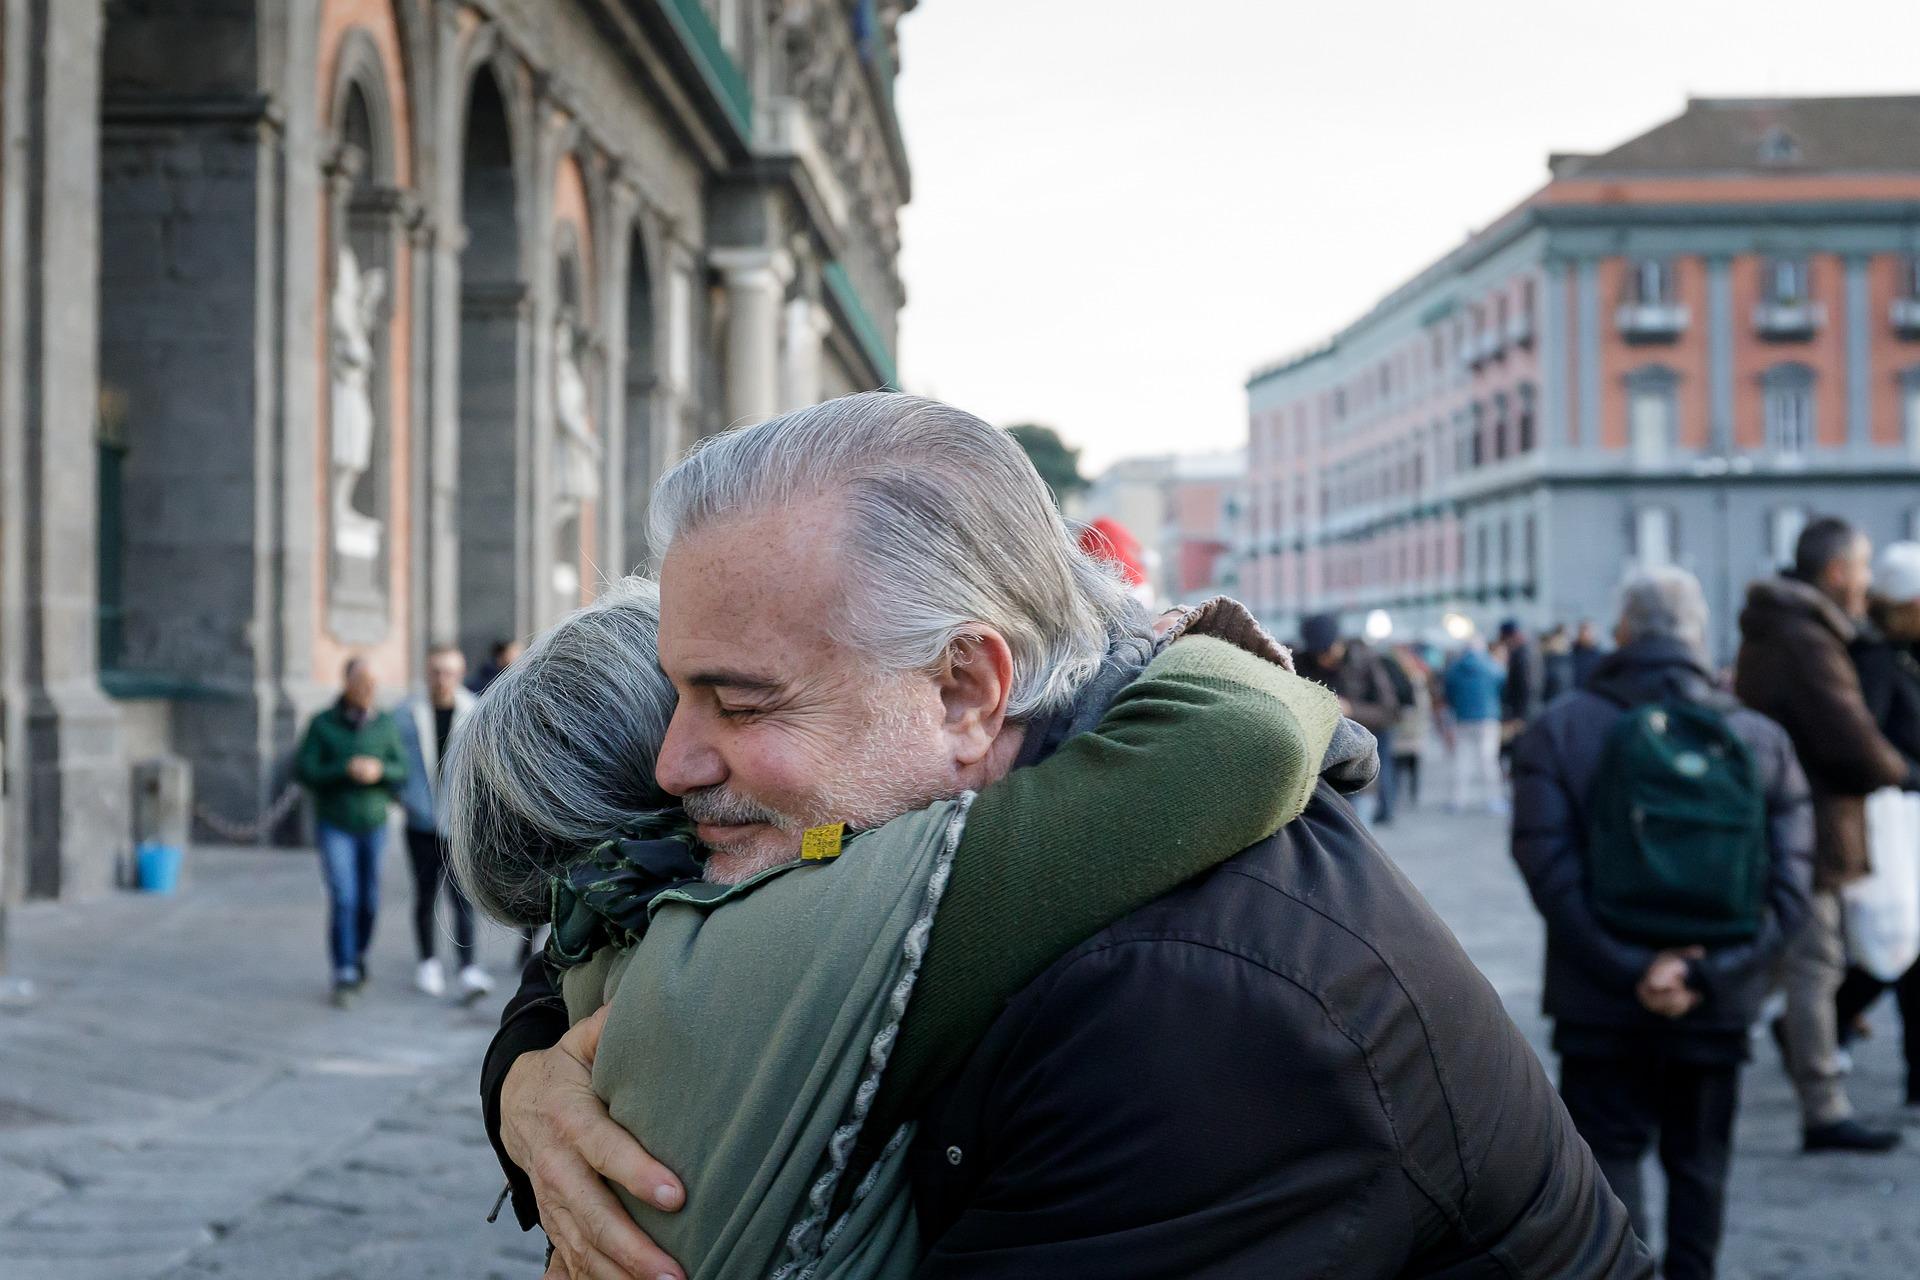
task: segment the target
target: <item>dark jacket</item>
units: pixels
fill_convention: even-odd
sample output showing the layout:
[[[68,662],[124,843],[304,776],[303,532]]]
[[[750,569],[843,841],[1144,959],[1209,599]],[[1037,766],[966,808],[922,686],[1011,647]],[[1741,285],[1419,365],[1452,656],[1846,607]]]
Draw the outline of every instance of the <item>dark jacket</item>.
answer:
[[[1523,640],[1508,648],[1506,660],[1507,677],[1502,692],[1502,720],[1509,722],[1529,723],[1541,708],[1545,682],[1544,663],[1538,644]]]
[[[1349,806],[1324,784],[1304,815],[1281,832],[1084,943],[1013,1000],[959,1076],[939,1093],[923,1118],[914,1155],[916,1202],[930,1250],[925,1277],[1503,1277],[1652,1276],[1652,1267],[1526,1042],[1450,932],[1373,842]]]
[[[1579,687],[1582,682],[1577,678],[1575,655],[1571,649],[1564,648],[1558,650],[1544,651],[1542,661],[1544,682],[1541,699],[1541,706],[1549,706],[1561,696]]]
[[[1347,715],[1371,732],[1377,734],[1390,731],[1399,719],[1403,707],[1394,683],[1380,656],[1371,647],[1352,641],[1346,647],[1339,662],[1329,662],[1324,654],[1295,654],[1298,673],[1322,684],[1349,702]]]
[[[317,820],[327,825],[357,834],[371,831],[384,824],[389,803],[406,781],[407,765],[397,727],[391,716],[376,709],[358,717],[350,716],[343,700],[317,714],[310,723],[295,760],[295,776],[314,796]],[[363,755],[381,759],[385,771],[380,782],[365,785],[352,780],[346,770],[350,758]]]
[[[1862,626],[1850,648],[1867,709],[1887,740],[1911,761],[1920,760],[1920,663],[1912,649],[1889,639],[1872,624]]]
[[[1861,684],[1848,651],[1859,627],[1815,587],[1792,579],[1774,578],[1753,583],[1740,619],[1742,641],[1736,664],[1735,693],[1749,706],[1779,723],[1790,735],[1813,793],[1816,825],[1815,885],[1821,890],[1836,890],[1870,871],[1866,838],[1864,796],[1889,785],[1920,789],[1920,772],[1881,734],[1863,698]]]
[[[1655,1036],[1667,1052],[1699,1061],[1745,1061],[1747,1034],[1768,988],[1768,967],[1807,914],[1813,840],[1811,798],[1790,741],[1779,725],[1717,693],[1705,665],[1678,641],[1649,638],[1614,652],[1595,670],[1586,687],[1549,707],[1516,743],[1512,853],[1548,926],[1543,1011],[1556,1021],[1555,1042],[1560,1051],[1614,1057]],[[1655,955],[1655,949],[1611,935],[1595,920],[1586,895],[1588,800],[1607,737],[1625,708],[1650,702],[1703,703],[1726,712],[1728,725],[1754,755],[1766,797],[1771,863],[1762,931],[1750,942],[1713,949],[1690,966],[1689,981],[1705,998],[1678,1021],[1657,1016],[1641,1006],[1634,989]]]
[[[1572,688],[1582,688],[1608,655],[1607,651],[1596,645],[1583,645],[1576,642],[1571,651],[1573,668]]]

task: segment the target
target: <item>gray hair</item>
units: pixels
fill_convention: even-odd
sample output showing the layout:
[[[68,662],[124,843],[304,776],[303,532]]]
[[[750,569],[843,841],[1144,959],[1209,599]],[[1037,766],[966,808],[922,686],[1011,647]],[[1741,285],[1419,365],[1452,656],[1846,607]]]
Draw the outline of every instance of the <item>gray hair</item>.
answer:
[[[1099,668],[1113,634],[1134,612],[1116,574],[1080,552],[1030,461],[1013,437],[970,414],[932,399],[870,391],[819,404],[710,438],[659,479],[650,506],[650,541],[657,560],[665,556],[675,539],[719,518],[764,513],[803,499],[829,495],[846,514],[846,558],[851,568],[847,617],[836,639],[890,672],[931,669],[956,641],[985,625],[1001,633],[1011,650],[1014,670],[1007,714],[1017,721],[1063,706]]]
[[[538,638],[492,682],[451,741],[441,774],[452,874],[471,900],[490,916],[513,925],[539,924],[548,919],[550,877],[632,821],[674,803],[655,783],[654,767],[677,697],[657,662],[659,591],[649,580],[629,576]]]
[[[1622,587],[1619,626],[1623,642],[1655,637],[1679,640],[1704,657],[1706,650],[1709,611],[1700,583],[1692,573],[1672,565],[1639,571]]]

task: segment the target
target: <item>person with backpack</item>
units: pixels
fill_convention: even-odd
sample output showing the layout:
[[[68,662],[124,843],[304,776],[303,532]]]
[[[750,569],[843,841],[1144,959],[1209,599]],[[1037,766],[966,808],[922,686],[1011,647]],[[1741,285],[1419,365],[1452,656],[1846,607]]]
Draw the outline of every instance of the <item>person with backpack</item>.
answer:
[[[1697,579],[1671,566],[1639,575],[1625,586],[1615,651],[1595,670],[1587,686],[1545,709],[1517,742],[1512,853],[1547,928],[1543,1011],[1553,1020],[1564,1104],[1643,1238],[1650,1237],[1640,1164],[1656,1148],[1668,1186],[1665,1276],[1674,1280],[1713,1276],[1721,1236],[1740,1073],[1773,965],[1807,914],[1814,836],[1809,788],[1784,729],[1716,690],[1707,658],[1708,609]]]

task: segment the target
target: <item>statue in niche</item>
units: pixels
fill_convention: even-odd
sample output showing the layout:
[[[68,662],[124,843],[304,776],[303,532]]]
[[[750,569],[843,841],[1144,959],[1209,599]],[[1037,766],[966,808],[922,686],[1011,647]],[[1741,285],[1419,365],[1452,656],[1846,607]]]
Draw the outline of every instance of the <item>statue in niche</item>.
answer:
[[[582,366],[584,339],[567,317],[556,321],[554,345],[555,446],[554,461],[556,516],[561,520],[577,517],[586,502],[595,501],[600,495],[601,445],[593,433],[589,407],[589,394]]]
[[[339,555],[371,560],[377,555],[381,529],[379,518],[355,508],[353,496],[360,479],[372,465],[376,421],[372,397],[372,377],[375,361],[373,338],[386,288],[386,271],[379,269],[363,271],[353,250],[343,243],[338,249],[335,280],[330,303],[330,423],[334,549]]]

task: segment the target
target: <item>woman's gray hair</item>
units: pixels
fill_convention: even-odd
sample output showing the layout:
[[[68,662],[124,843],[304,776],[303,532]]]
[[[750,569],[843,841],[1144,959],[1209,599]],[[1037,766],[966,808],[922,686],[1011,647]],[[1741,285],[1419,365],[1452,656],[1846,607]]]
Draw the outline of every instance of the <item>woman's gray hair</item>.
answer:
[[[633,820],[674,803],[655,783],[655,762],[676,702],[674,689],[657,664],[659,595],[652,581],[629,576],[538,638],[492,682],[451,741],[441,772],[440,804],[446,807],[451,873],[470,899],[490,916],[516,926],[544,923],[549,910],[550,877]]]
[[[1622,642],[1654,637],[1678,639],[1703,656],[1706,652],[1709,611],[1702,589],[1694,574],[1673,565],[1639,571],[1622,587],[1619,624]]]
[[[1123,627],[1134,610],[1114,572],[1080,552],[1032,464],[1013,437],[970,414],[935,400],[889,392],[867,392],[836,399],[712,437],[660,478],[650,504],[650,540],[656,558],[664,558],[675,540],[716,519],[765,513],[808,498],[829,497],[846,513],[846,557],[853,569],[848,615],[836,639],[890,672],[933,668],[955,641],[986,624],[1002,634],[1011,650],[1014,670],[1007,715],[1017,721],[1063,706],[1100,667],[1114,632]]]

